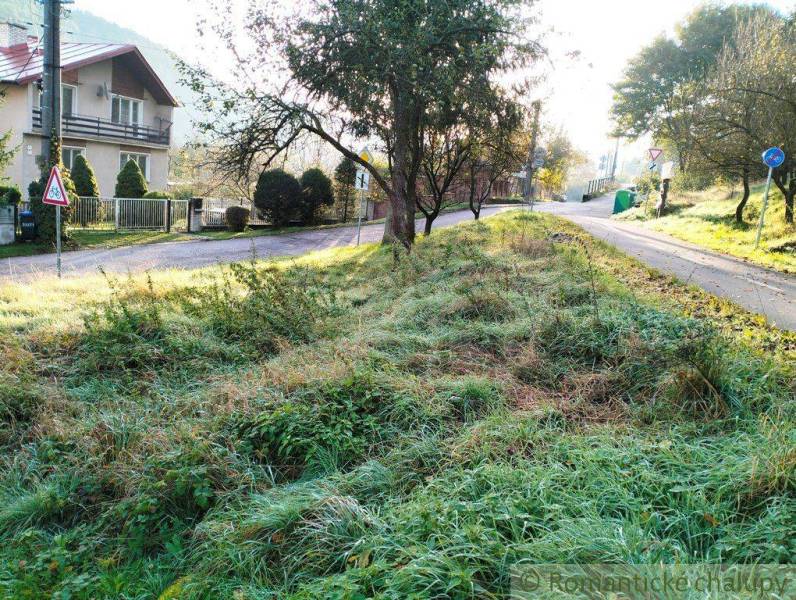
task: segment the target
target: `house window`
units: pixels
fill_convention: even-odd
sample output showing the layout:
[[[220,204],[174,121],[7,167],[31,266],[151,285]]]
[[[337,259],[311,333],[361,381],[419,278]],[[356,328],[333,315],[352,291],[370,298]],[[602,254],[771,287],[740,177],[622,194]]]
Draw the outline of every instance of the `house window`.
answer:
[[[142,125],[143,121],[143,105],[142,101],[119,96],[112,96],[111,121],[115,123],[130,125]]]
[[[68,85],[62,85],[61,90],[61,103],[62,115],[71,115],[76,113],[76,87]]]
[[[137,162],[146,180],[149,181],[149,154],[122,152],[120,154],[120,171],[127,163],[130,160]]]
[[[67,167],[70,171],[73,170],[75,157],[78,155],[84,155],[84,148],[76,147],[66,147],[66,146],[62,148],[62,161],[65,167]]]

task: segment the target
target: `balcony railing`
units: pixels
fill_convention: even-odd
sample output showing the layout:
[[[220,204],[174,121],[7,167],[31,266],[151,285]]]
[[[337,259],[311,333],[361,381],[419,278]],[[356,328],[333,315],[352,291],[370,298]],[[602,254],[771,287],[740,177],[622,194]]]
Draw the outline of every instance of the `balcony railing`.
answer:
[[[169,146],[170,134],[169,129],[161,130],[139,125],[132,125],[113,122],[103,118],[69,114],[63,114],[62,119],[62,135],[69,136],[69,135],[81,137],[86,136],[123,141],[140,142]],[[40,108],[34,106],[32,114],[32,125],[34,129],[42,129],[42,117]]]

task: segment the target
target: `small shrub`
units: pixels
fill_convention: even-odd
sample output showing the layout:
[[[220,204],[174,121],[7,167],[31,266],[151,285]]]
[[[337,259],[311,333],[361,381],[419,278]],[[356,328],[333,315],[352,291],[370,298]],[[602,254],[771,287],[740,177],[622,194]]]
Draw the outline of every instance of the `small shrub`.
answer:
[[[77,195],[83,197],[99,197],[100,193],[98,183],[93,170],[86,158],[82,154],[78,154],[75,158],[73,168],[71,173]]]
[[[298,270],[285,271],[275,267],[260,267],[253,263],[235,263],[230,266],[231,278],[226,275],[221,281],[205,289],[195,290],[185,296],[184,305],[186,312],[203,320],[214,334],[223,339],[266,354],[275,353],[284,342],[307,342],[320,334],[327,318],[336,313],[337,308],[335,295],[321,284],[306,271]]]
[[[250,212],[248,208],[240,206],[231,206],[226,209],[225,215],[228,230],[234,232],[243,232],[248,224]]]
[[[147,192],[147,185],[143,174],[137,162],[131,159],[124,166],[117,176],[117,181],[115,189],[115,197],[120,198],[143,198]]]
[[[424,406],[412,395],[358,374],[339,382],[328,382],[302,389],[283,400],[272,401],[256,414],[233,418],[233,426],[241,443],[240,449],[281,470],[282,474],[290,478],[300,475],[307,466],[328,466],[333,469],[349,466],[380,450],[384,450],[396,436],[422,427],[429,431],[442,424],[439,416]]]
[[[173,197],[169,193],[161,191],[147,191],[143,196],[144,198],[153,199],[169,199]]]
[[[298,214],[302,198],[302,189],[296,178],[280,169],[263,171],[259,177],[254,194],[254,204],[272,224],[277,227],[285,226]]]
[[[18,187],[14,186],[4,186],[0,185],[0,204],[18,204],[22,199],[20,191]]]
[[[382,437],[382,427],[377,416],[379,405],[383,400],[381,393],[354,379],[340,386],[328,385],[301,394],[261,412],[252,419],[245,419],[237,425],[237,432],[243,442],[242,450],[253,454],[263,461],[281,468],[286,475],[298,476],[306,466],[323,457],[333,456],[340,465],[349,464],[364,457],[370,447]]]

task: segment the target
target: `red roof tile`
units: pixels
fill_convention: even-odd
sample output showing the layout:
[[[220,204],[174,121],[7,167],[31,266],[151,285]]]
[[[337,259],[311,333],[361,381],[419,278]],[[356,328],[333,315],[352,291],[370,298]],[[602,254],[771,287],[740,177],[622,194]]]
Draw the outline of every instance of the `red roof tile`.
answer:
[[[84,66],[131,53],[141,68],[140,73],[144,81],[159,103],[179,106],[178,102],[171,94],[139,51],[136,46],[127,44],[66,42],[61,44],[61,62],[63,71],[72,71]],[[26,84],[41,78],[43,69],[43,50],[37,46],[33,48],[25,43],[10,47],[0,47],[0,82],[21,84]]]

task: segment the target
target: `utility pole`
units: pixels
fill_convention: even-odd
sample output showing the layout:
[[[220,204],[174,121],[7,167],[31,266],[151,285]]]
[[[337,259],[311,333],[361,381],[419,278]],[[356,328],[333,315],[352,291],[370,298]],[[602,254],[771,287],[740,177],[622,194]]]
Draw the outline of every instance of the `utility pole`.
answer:
[[[610,176],[612,181],[615,181],[616,171],[616,167],[618,158],[619,138],[617,136],[616,140],[611,172]]]
[[[62,0],[42,0],[44,7],[44,40],[43,73],[42,77],[43,89],[41,106],[42,120],[42,168],[45,173],[60,162],[61,140],[61,65],[60,42],[60,21]],[[56,263],[57,277],[61,278],[61,206],[55,207],[56,247]],[[72,0],[63,0],[68,3]]]
[[[534,113],[532,126],[531,137],[528,153],[524,201],[530,205],[531,210],[533,210],[532,180],[533,181],[535,153],[536,149],[539,125],[539,121],[541,108],[541,101],[535,100],[532,105]]]
[[[42,118],[42,153],[43,169],[47,170],[55,164],[56,157],[51,156],[53,137],[60,148],[61,138],[61,70],[60,47],[60,22],[61,0],[43,0],[44,8],[43,61],[43,89],[41,106]]]

